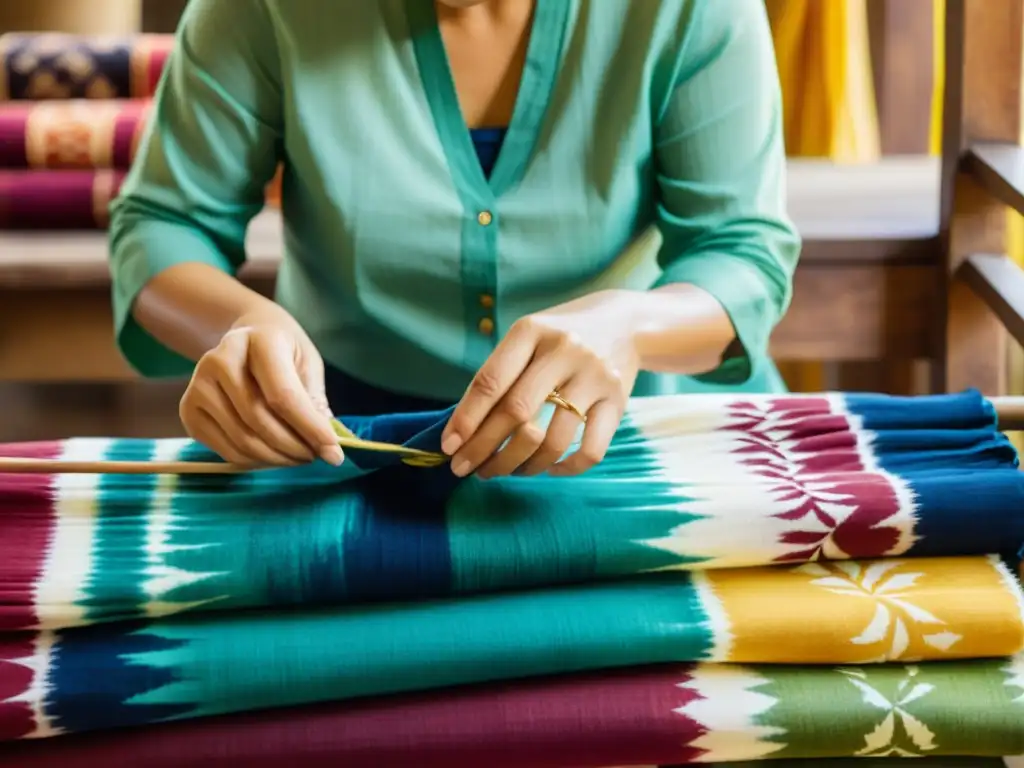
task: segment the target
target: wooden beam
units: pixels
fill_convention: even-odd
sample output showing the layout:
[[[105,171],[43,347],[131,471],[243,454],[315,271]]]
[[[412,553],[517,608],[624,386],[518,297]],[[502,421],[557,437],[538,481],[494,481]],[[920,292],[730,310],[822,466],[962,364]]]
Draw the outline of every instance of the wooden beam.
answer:
[[[940,208],[940,233],[945,254],[944,287],[935,333],[940,354],[933,371],[933,388],[937,391],[955,391],[972,385],[991,395],[1004,394],[1007,384],[1007,335],[998,318],[971,287],[955,276],[968,256],[975,253],[1003,253],[1006,236],[1006,216],[1002,205],[985,191],[964,168],[963,159],[967,147],[980,142],[1018,143],[1021,131],[1021,101],[1022,41],[1024,37],[1024,0],[947,0],[946,39],[946,64]]]
[[[867,0],[869,36],[878,117],[881,151],[883,155],[927,154],[929,150],[934,79],[934,3],[923,0]]]

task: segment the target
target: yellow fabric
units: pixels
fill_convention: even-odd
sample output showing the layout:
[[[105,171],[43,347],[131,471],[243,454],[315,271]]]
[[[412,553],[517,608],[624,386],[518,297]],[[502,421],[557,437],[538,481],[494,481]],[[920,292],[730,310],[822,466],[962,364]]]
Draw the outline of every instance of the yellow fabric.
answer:
[[[698,573],[708,605],[717,607],[710,616],[720,639],[715,658],[732,662],[795,663],[832,663],[838,658],[853,664],[999,656],[1015,654],[1024,644],[1020,589],[1009,569],[996,557],[965,557],[819,562],[789,568],[739,569]],[[820,619],[808,625],[807,616],[816,616]],[[804,625],[804,632],[793,632],[794,627]]]
[[[941,155],[944,86],[945,88],[945,26],[946,0],[934,0],[934,32],[933,63],[934,69],[930,145],[931,155]]]
[[[867,24],[866,0],[765,0],[774,38],[784,105],[784,129],[788,153],[794,157],[821,157],[843,162],[868,162],[878,158],[879,141]]]

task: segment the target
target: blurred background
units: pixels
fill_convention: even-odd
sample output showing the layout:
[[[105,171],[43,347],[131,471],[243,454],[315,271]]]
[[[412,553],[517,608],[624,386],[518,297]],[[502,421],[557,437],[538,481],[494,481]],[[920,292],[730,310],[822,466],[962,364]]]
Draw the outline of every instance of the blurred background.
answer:
[[[852,210],[883,191],[887,194],[884,228],[903,237],[933,237],[937,233],[942,122],[944,0],[765,0],[773,31],[784,94],[786,140],[791,159],[791,209],[804,232],[848,255],[865,233],[856,231],[866,214]],[[131,152],[99,158],[73,146],[74,131],[67,129],[64,146],[43,148],[46,160],[0,170],[9,193],[79,185],[74,232],[45,211],[35,217],[1,211],[0,280],[0,441],[92,434],[177,434],[176,400],[184,384],[134,382],[115,358],[111,339],[103,337],[105,289],[102,238],[105,205]],[[25,31],[127,36],[127,72],[104,72],[120,52],[66,50],[55,40],[25,52],[0,42],[0,65],[8,68],[7,86],[0,86],[0,128],[16,100],[71,100],[85,87],[96,116],[107,100],[130,96],[142,111],[185,0],[7,0],[0,4],[0,33]],[[873,358],[867,352],[847,361],[815,359],[813,345],[800,345],[797,333],[778,359],[789,386],[796,391],[835,389],[914,393],[927,390],[927,365],[909,354]],[[88,141],[90,119],[103,120],[132,132],[141,121],[107,106],[106,117],[64,116]],[[851,300],[849,323],[857,323],[858,303]],[[836,166],[849,170],[845,175],[820,176]],[[889,301],[900,304],[899,286]]]

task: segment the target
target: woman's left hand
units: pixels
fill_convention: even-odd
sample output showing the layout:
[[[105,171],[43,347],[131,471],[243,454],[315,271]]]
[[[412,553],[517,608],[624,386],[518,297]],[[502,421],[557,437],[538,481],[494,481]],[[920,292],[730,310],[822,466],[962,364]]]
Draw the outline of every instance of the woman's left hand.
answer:
[[[579,475],[602,460],[617,429],[638,372],[638,357],[633,340],[632,311],[641,293],[610,291],[590,295],[517,320],[476,375],[454,412],[442,436],[442,450],[452,457],[452,472],[463,477],[475,471],[481,479],[514,474],[535,475],[545,472],[561,475]],[[581,423],[580,416],[568,408],[557,406],[546,432],[533,421],[553,391],[585,416],[585,428],[579,450],[562,459],[574,440]]]

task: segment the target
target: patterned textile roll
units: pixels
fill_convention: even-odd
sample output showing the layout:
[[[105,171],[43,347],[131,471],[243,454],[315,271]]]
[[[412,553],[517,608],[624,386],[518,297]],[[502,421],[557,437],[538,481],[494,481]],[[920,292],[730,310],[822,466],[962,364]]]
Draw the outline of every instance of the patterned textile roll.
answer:
[[[109,224],[109,205],[119,189],[125,175],[125,171],[106,169],[102,170],[0,171],[0,229],[103,229]]]
[[[1024,751],[1024,699],[1022,695],[1021,658],[914,665],[880,665],[864,668],[709,665],[672,665],[457,689],[443,694],[372,699],[348,705],[332,704],[168,724],[86,736],[64,736],[0,748],[0,763],[19,768],[200,768],[301,766],[305,768],[565,768],[712,763],[728,768],[754,768],[741,760],[766,760],[770,768],[882,768],[902,764],[890,758],[926,758],[913,767],[956,768],[1001,768],[1000,755]],[[851,765],[835,764],[827,758],[860,758]],[[183,692],[190,685],[187,677],[176,683]],[[943,756],[974,756],[963,763]]]
[[[149,100],[70,100],[66,101],[14,102],[0,105],[0,167],[11,169],[93,169],[112,168],[125,169],[130,166],[151,108]]]
[[[0,101],[16,100],[121,99],[149,97],[153,95],[174,42],[172,35],[141,35],[124,38],[106,38],[48,33],[8,33],[0,37]]]
[[[81,230],[104,229],[109,225],[109,205],[118,193],[127,173],[125,169],[97,169],[93,170],[0,170],[0,230]],[[278,207],[280,199],[280,174],[266,189],[268,207]]]

